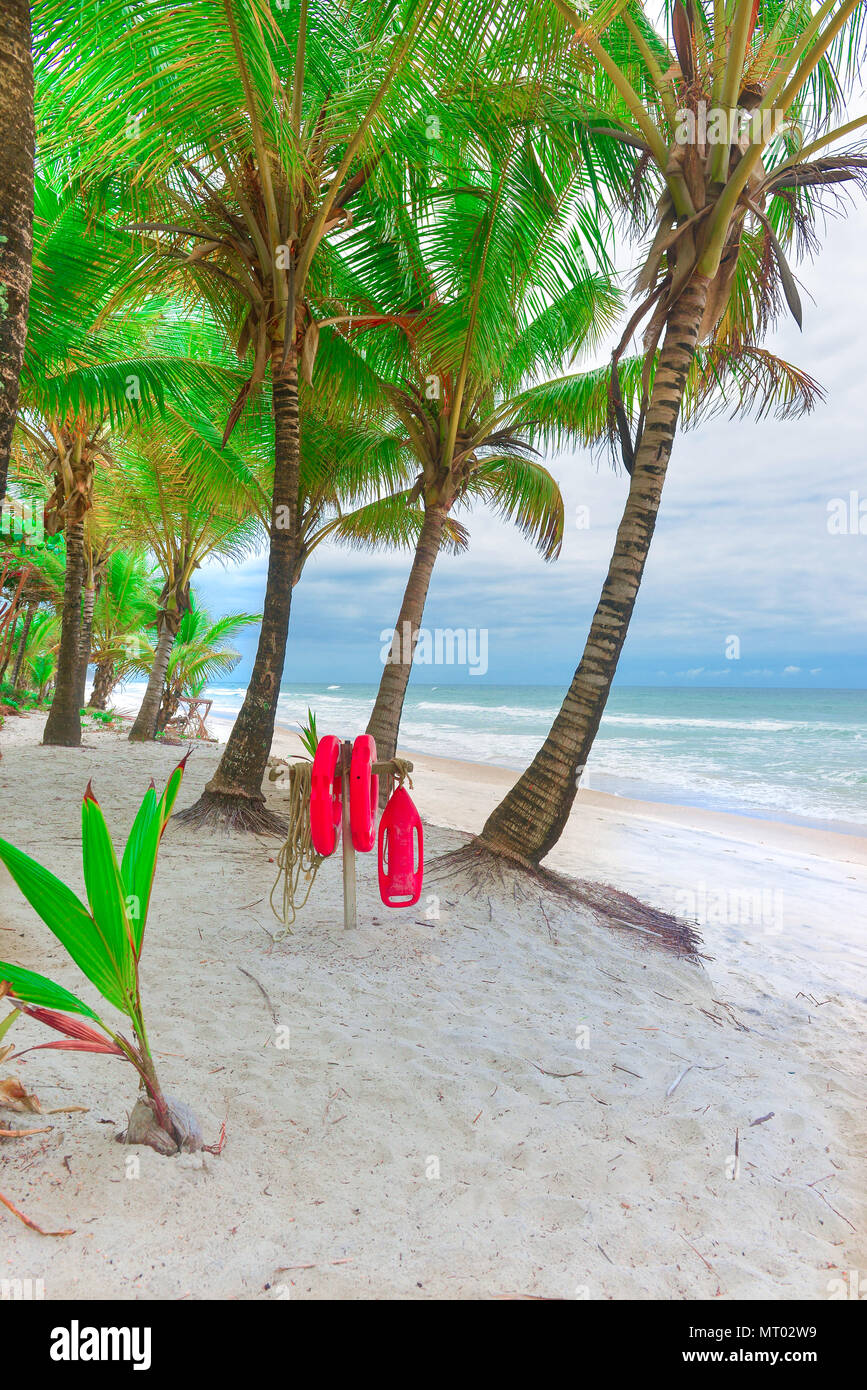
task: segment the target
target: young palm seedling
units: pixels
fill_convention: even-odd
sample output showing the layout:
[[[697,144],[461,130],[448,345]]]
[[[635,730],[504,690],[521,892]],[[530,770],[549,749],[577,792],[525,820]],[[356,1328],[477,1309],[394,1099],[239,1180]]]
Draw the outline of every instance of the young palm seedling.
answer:
[[[318,744],[318,737],[315,713],[308,707],[306,723],[297,725],[303,745],[311,758],[315,757]]]
[[[16,1009],[63,1034],[64,1039],[38,1045],[44,1048],[97,1052],[125,1057],[139,1074],[142,1092],[123,1138],[129,1143],[145,1143],[166,1154],[202,1146],[197,1122],[186,1106],[163,1095],[146,1033],[140,990],[139,965],[159,846],[182,779],[186,757],[172,773],[160,797],[151,782],[134,822],[119,866],[104,816],[88,784],[82,807],[82,844],[84,876],[90,912],[66,885],[22,851],[0,839],[0,857],[25,897],[104,999],[127,1017],[132,1025],[133,1041],[115,1030],[73,993],[34,972],[0,961],[0,983],[7,982],[9,1001]]]

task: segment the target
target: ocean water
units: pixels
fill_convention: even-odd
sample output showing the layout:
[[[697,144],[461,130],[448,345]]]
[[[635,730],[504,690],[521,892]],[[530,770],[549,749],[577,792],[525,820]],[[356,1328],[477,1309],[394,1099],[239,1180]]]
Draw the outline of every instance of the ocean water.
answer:
[[[582,782],[585,787],[627,796],[810,824],[834,823],[839,829],[867,833],[867,691],[737,690],[617,687],[612,694]],[[412,685],[408,691],[401,729],[401,745],[405,750],[521,769],[532,759],[560,705],[563,692],[555,687]],[[305,717],[308,706],[316,712],[319,731],[350,737],[364,729],[377,689],[372,685],[298,685],[285,685],[279,698],[278,722],[292,728]],[[209,689],[216,715],[235,716],[243,700],[244,687],[228,684]],[[143,687],[127,686],[122,704],[135,704]]]

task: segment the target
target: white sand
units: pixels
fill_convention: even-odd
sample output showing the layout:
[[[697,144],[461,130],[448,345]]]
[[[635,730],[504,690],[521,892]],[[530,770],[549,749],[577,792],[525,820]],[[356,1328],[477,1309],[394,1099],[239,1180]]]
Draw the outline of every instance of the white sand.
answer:
[[[0,1189],[43,1226],[76,1230],[56,1241],[29,1232],[0,1207],[0,1278],[44,1278],[47,1297],[353,1297],[828,1298],[830,1281],[864,1265],[864,914],[867,842],[856,838],[584,792],[550,866],[619,887],[659,906],[705,918],[705,966],[679,960],[512,881],[474,896],[462,880],[427,885],[440,899],[392,912],[378,902],[374,855],[359,860],[360,929],[343,933],[338,858],[326,863],[293,935],[275,944],[269,903],[275,845],[169,828],[162,849],[142,969],[149,1028],[165,1088],[195,1106],[211,1140],[227,1120],[224,1154],[168,1159],[113,1143],[136,1092],[133,1075],[116,1059],[36,1051],[13,1068],[47,1106],[87,1104],[89,1113],[48,1117],[51,1133],[2,1145]],[[8,720],[0,738],[0,834],[42,859],[81,893],[78,802],[89,777],[120,842],[151,776],[166,777],[177,750],[130,745],[110,732],[89,733],[81,750],[42,749],[40,716]],[[462,843],[457,831],[478,830],[512,773],[418,757],[415,796],[425,818],[429,856]],[[50,974],[96,1003],[92,992],[0,869],[0,956]],[[179,805],[190,804],[213,770],[219,750],[203,746],[192,757]],[[19,1047],[48,1037],[29,1020],[14,1029]],[[291,1044],[280,1048],[270,1006]],[[138,1157],[140,1176],[127,1178],[129,1157]]]

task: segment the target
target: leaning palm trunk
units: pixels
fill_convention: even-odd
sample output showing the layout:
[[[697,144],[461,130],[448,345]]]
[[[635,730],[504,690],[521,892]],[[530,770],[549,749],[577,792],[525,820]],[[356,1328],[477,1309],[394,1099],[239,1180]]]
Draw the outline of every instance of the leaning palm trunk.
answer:
[[[157,645],[144,696],[137,715],[129,734],[129,741],[148,741],[154,739],[157,729],[157,722],[164,683],[180,619],[176,612],[161,615]]]
[[[386,761],[394,758],[402,711],[433,569],[441,544],[447,513],[444,508],[431,507],[426,510],[423,524],[400,610],[391,649],[383,671],[375,703],[366,731],[374,738],[379,759]],[[382,789],[383,796],[387,795],[387,787],[383,780]]]
[[[92,631],[96,591],[93,586],[85,584],[83,591],[83,600],[82,617],[79,642],[79,661],[77,695],[79,708],[84,705],[87,671],[90,662],[92,639]]]
[[[199,800],[178,817],[189,823],[220,822],[234,829],[285,832],[283,819],[266,811],[262,783],[271,749],[288,635],[296,548],[300,455],[297,361],[293,352],[285,370],[281,372],[279,355],[272,360],[272,397],[275,434],[275,467],[271,513],[269,563],[261,629],[255,662],[241,710],[234,724],[218,768]]]
[[[84,522],[80,519],[68,523],[66,533],[66,566],[62,615],[55,690],[44,731],[43,745],[78,747],[81,741],[80,702],[78,698],[78,684],[81,617],[81,599],[84,576]]]
[[[537,865],[557,843],[568,819],[582,774],[602,717],[628,630],[652,539],[688,371],[694,355],[709,284],[708,278],[696,274],[670,313],[649,406],[646,427],[635,460],[626,503],[610,565],[581,660],[563,704],[540,751],[487,821],[480,838],[482,844],[498,854]]]
[[[37,606],[34,602],[28,604],[11,677],[11,683],[13,691],[17,689],[31,626]]]
[[[11,439],[17,411],[19,379],[24,354],[31,278],[34,189],[34,111],[30,0],[5,0],[0,9],[0,148],[3,152],[3,176],[0,180],[0,501],[5,495]]]
[[[112,657],[98,663],[95,670],[93,686],[87,707],[104,711],[107,707],[107,703],[116,683],[115,668],[115,662]]]

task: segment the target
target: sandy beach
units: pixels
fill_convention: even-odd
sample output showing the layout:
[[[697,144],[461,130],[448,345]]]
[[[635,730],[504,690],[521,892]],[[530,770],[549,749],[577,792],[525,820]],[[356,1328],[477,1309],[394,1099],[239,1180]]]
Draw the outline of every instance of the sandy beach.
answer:
[[[867,1258],[864,1197],[867,842],[860,837],[584,792],[549,867],[619,889],[700,924],[704,957],[700,964],[665,953],[646,938],[509,877],[475,894],[461,877],[432,877],[417,908],[391,912],[379,902],[374,855],[359,858],[359,929],[342,930],[339,859],[327,860],[290,936],[269,909],[277,842],[168,828],[162,848],[142,969],[150,1035],[166,1090],[193,1105],[211,1142],[226,1124],[224,1152],[167,1159],[113,1142],[136,1096],[133,1074],[115,1058],[35,1051],[12,1067],[45,1107],[87,1105],[87,1112],[45,1117],[50,1132],[2,1145],[2,1191],[44,1228],[75,1230],[63,1239],[42,1238],[2,1211],[0,1278],[43,1280],[49,1298],[309,1298],[828,1299]],[[152,775],[160,783],[177,760],[177,750],[88,729],[81,750],[39,747],[43,715],[7,719],[0,738],[0,834],[44,862],[82,894],[78,804],[89,778],[120,844]],[[429,861],[477,831],[515,774],[502,769],[416,756],[413,794],[423,815]],[[0,957],[52,975],[93,1003],[95,997],[4,871],[0,877]],[[204,744],[192,756],[178,806],[189,805],[215,769],[219,748]],[[14,1029],[18,1047],[46,1039],[28,1020]],[[274,752],[292,752],[295,736],[279,732]]]

